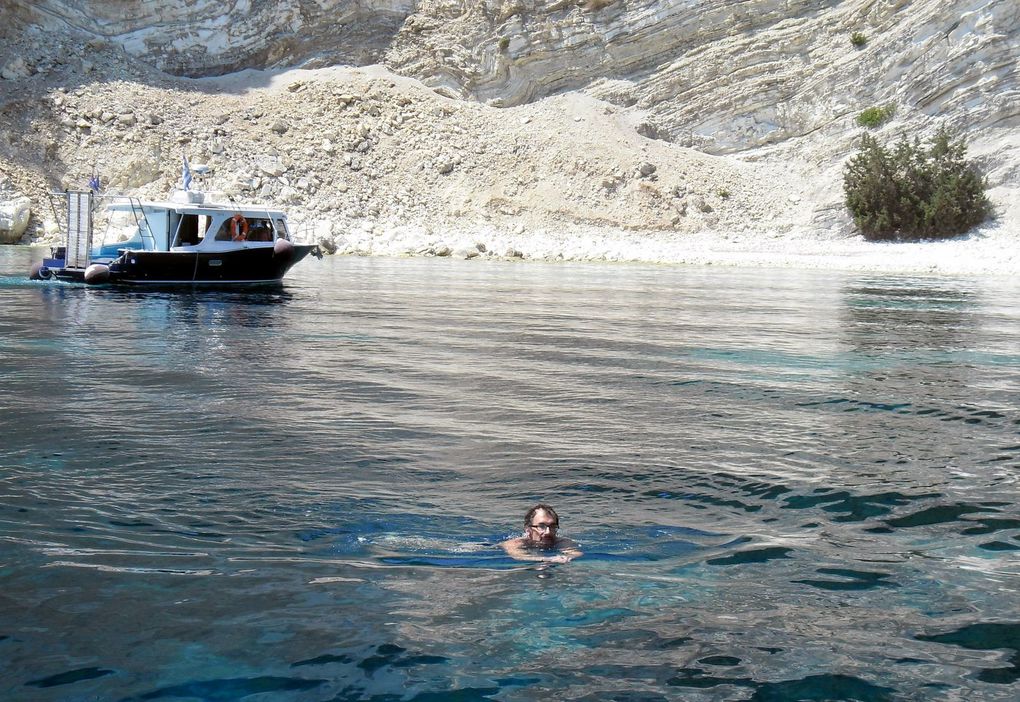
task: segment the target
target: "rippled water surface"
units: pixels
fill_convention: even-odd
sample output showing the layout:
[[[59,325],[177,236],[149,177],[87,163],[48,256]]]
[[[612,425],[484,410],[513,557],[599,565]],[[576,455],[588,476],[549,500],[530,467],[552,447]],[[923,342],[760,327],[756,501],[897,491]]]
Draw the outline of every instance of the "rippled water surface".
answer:
[[[11,247],[0,251],[0,694],[3,700],[620,700],[1016,700],[1020,694],[1020,295],[1020,285],[1002,280],[912,278],[824,272],[338,258],[301,263],[283,287],[248,291],[127,292],[27,281],[25,273],[40,253]],[[540,499],[557,506],[565,534],[581,543],[583,558],[545,569],[508,559],[494,544],[518,531],[525,509]]]

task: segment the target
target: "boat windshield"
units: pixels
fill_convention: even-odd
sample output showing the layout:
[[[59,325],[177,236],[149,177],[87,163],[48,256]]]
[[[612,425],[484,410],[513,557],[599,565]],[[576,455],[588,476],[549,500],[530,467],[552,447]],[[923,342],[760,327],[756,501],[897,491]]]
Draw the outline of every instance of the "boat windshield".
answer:
[[[277,217],[274,222],[274,230],[277,238],[290,239],[290,234],[285,219],[281,217]]]

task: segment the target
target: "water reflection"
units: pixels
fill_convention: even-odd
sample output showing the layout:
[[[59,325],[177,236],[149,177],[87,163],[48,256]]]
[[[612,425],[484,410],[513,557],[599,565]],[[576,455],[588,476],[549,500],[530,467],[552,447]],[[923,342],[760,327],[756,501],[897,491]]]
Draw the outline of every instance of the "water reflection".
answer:
[[[983,387],[993,359],[1004,351],[986,336],[981,310],[987,303],[981,290],[972,284],[939,285],[937,281],[872,279],[846,285],[839,328],[849,352],[861,361],[848,369],[839,392],[807,402],[833,437],[852,437],[839,461],[854,468],[843,472],[839,490],[825,489],[789,500],[798,510],[810,502],[833,514],[836,520],[863,522],[871,534],[925,528],[918,538],[927,539],[932,529],[956,531],[960,536],[972,533],[968,526],[1005,506],[976,502],[968,494],[970,478],[979,465],[1003,458],[994,438],[1018,419],[1015,404],[997,392],[975,396],[974,387]],[[963,550],[986,547],[981,539],[962,539],[955,544]],[[927,438],[920,443],[911,439],[919,429]]]
[[[932,281],[916,281],[897,282],[876,280],[848,285],[844,290],[844,304],[840,328],[846,332],[851,348],[862,354],[903,351],[914,352],[934,351],[949,352],[973,347],[971,336],[978,327],[978,317],[973,313],[984,304],[979,291],[973,288],[941,286]]]
[[[795,272],[330,259],[279,291],[142,291],[0,285],[5,312],[0,318],[0,521],[5,555],[0,638],[8,697],[38,699],[234,699],[266,693],[276,699],[664,699],[1011,699],[1020,531],[1016,389],[1020,309],[975,283]],[[495,544],[519,529],[520,514],[538,500],[553,502],[585,557],[542,570],[509,560]]]
[[[295,295],[280,285],[254,287],[237,290],[202,289],[146,290],[95,287],[47,282],[31,287],[37,305],[20,306],[11,322],[23,329],[37,329],[51,335],[58,335],[60,328],[74,329],[72,341],[86,341],[77,349],[87,354],[95,353],[87,346],[101,340],[129,339],[136,334],[147,335],[160,334],[169,344],[182,337],[178,331],[198,326],[205,328],[211,336],[232,336],[238,328],[284,328],[288,322],[287,308]]]

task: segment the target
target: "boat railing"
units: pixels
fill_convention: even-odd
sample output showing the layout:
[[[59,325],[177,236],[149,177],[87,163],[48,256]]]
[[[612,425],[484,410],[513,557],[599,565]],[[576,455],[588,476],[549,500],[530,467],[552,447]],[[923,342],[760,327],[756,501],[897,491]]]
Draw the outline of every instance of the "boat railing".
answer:
[[[313,223],[305,221],[299,225],[291,225],[291,239],[296,243],[315,243],[316,235],[316,229]]]

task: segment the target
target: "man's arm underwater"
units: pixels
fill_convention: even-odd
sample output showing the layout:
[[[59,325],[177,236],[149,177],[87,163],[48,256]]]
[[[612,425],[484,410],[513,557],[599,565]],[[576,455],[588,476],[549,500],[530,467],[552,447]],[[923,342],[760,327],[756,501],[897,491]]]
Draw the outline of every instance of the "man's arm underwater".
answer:
[[[550,553],[552,549],[546,550],[539,550],[528,546],[528,541],[524,536],[504,541],[500,545],[509,556],[517,560],[564,563],[572,560],[584,554],[573,540],[565,538],[557,539],[555,546],[556,553]]]

